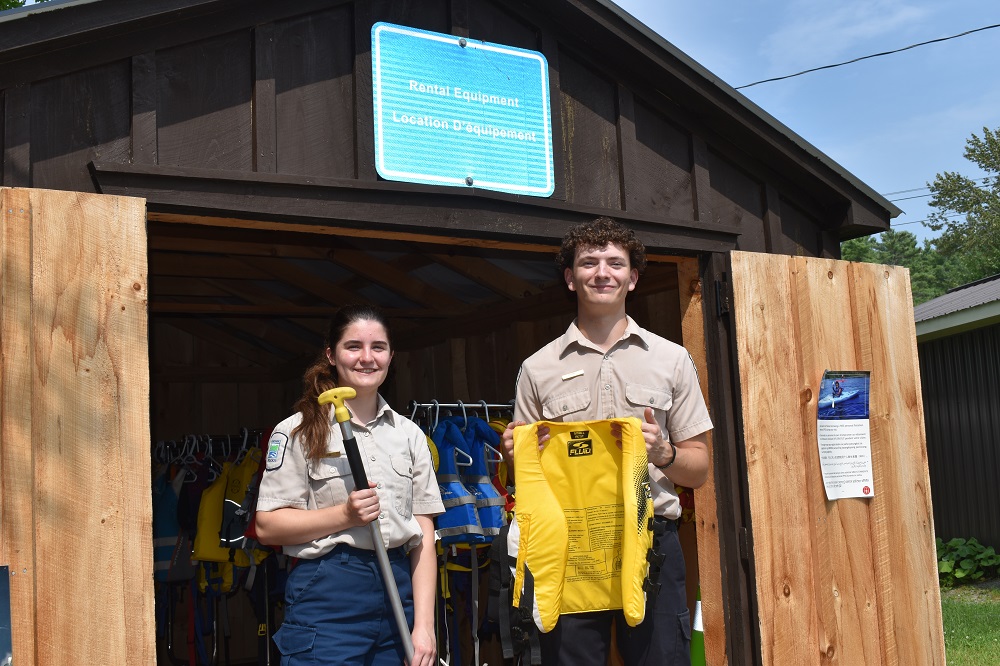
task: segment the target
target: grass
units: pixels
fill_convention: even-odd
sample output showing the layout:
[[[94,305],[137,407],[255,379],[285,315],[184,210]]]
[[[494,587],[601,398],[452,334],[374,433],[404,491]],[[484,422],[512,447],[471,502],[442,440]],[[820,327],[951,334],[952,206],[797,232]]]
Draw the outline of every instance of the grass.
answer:
[[[1000,664],[1000,580],[981,584],[961,586],[951,590],[943,590],[941,594],[946,655],[949,666],[992,666]]]

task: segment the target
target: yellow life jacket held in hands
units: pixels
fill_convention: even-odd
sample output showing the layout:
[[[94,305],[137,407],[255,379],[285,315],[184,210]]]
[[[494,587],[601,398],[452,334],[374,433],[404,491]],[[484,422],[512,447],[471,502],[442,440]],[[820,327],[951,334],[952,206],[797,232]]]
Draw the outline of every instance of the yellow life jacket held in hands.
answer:
[[[610,420],[578,422],[540,422],[514,429],[514,464],[517,493],[516,517],[520,532],[514,587],[514,604],[519,605],[526,575],[532,579],[535,623],[542,632],[551,631],[561,613],[622,609],[628,624],[635,627],[643,620],[645,608],[644,580],[648,572],[647,554],[653,541],[651,527],[653,512],[646,450],[639,419],[633,417]],[[548,426],[551,438],[540,451],[537,442],[537,427]],[[612,425],[621,425],[621,439],[612,435]]]

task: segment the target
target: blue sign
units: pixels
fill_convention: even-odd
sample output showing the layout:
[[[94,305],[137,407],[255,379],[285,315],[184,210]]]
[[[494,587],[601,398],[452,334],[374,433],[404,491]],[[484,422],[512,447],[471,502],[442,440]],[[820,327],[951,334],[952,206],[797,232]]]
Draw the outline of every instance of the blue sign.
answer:
[[[380,22],[372,27],[372,55],[376,170],[384,180],[477,188],[533,196],[551,196],[554,184],[548,69],[544,56],[537,52]]]

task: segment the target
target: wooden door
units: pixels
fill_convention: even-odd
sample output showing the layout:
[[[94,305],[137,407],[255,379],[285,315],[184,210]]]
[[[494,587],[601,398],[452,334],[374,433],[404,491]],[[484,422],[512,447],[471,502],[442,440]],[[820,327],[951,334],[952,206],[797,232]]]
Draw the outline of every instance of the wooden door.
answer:
[[[10,567],[13,663],[20,665],[155,664],[149,426],[145,201],[134,198],[27,189],[0,189],[0,355],[0,563]]]
[[[735,252],[731,254],[733,305],[751,524],[751,553],[762,664],[777,666],[837,665],[850,666],[945,664],[944,645],[915,334],[908,269],[813,258]],[[825,369],[870,371],[870,428],[875,497],[827,501],[820,472],[817,439],[817,396]]]

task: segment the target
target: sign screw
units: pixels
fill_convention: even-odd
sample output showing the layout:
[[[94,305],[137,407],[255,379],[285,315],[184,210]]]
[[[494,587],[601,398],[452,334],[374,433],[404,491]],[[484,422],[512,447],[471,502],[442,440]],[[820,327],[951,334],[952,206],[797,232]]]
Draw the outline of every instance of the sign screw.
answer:
[[[464,38],[460,38],[458,43],[460,47],[465,48],[467,45],[467,40],[463,37]]]
[[[472,176],[467,176],[465,180],[465,181],[468,186],[472,186],[474,181]]]

